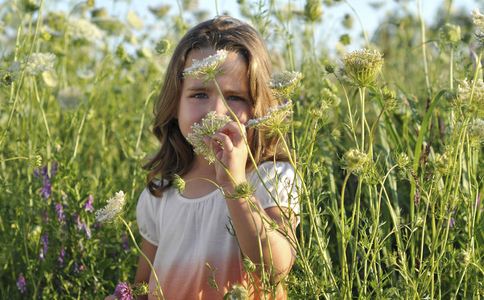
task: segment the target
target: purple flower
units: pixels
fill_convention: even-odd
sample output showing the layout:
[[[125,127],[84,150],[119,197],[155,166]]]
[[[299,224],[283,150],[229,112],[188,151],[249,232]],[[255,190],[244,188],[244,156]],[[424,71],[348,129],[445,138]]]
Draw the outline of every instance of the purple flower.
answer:
[[[61,266],[63,266],[64,262],[65,254],[65,250],[63,246],[62,246],[60,250],[59,256],[58,257],[58,261]]]
[[[452,216],[449,220],[449,227],[452,228],[453,228],[455,224],[455,220]]]
[[[64,222],[65,218],[65,213],[64,215],[63,207],[61,203],[57,203],[55,206],[56,214],[57,214],[57,218],[60,223]]]
[[[40,256],[39,254],[40,259],[44,260],[48,250],[48,235],[47,233],[41,236],[42,249],[40,251]]]
[[[81,228],[82,226],[82,228],[86,234],[87,238],[90,239],[91,237],[91,231],[89,227],[86,223],[82,223]]]
[[[51,183],[49,178],[48,177],[44,177],[43,182],[43,186],[40,193],[43,198],[48,199],[50,196],[52,192]]]
[[[54,161],[55,162],[52,162],[50,173],[51,173],[50,176],[53,177],[56,175],[58,168],[58,163]]]
[[[91,231],[88,225],[81,220],[79,215],[77,214],[75,214],[75,218],[76,226],[79,231],[83,231],[85,232],[88,239],[90,239],[92,235],[91,236]]]
[[[26,284],[26,280],[22,273],[21,273],[18,278],[16,283],[17,287],[21,293],[25,293],[27,289]]]
[[[129,300],[133,299],[133,297],[131,288],[128,283],[123,282],[119,282],[115,289],[114,295],[116,299],[123,300]]]
[[[130,249],[128,236],[127,235],[126,233],[123,233],[122,238],[122,248],[127,251]]]
[[[94,210],[93,204],[93,200],[94,200],[92,195],[89,195],[87,200],[84,206],[85,211],[89,212],[93,212]]]
[[[58,164],[57,162],[53,162],[50,171],[50,177],[48,170],[47,165],[43,166],[40,170],[38,168],[34,170],[34,176],[38,178],[42,177],[43,182],[43,186],[40,193],[43,198],[48,199],[50,196],[52,192],[51,181],[50,179],[56,175],[58,168]]]

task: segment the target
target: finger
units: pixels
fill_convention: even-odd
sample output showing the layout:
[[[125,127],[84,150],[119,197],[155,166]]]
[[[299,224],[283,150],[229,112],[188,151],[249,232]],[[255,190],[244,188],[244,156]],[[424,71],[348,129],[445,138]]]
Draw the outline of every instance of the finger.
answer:
[[[246,135],[246,131],[245,127],[242,128],[242,132],[241,130],[236,122],[229,122],[221,128],[220,128],[218,132],[228,135],[231,139],[234,146],[239,147],[244,141],[244,136]]]
[[[218,132],[213,135],[212,134],[212,139],[214,142],[215,143],[225,151],[226,151],[229,153],[231,153],[233,151],[234,147],[234,145],[231,138],[228,135],[221,132]]]

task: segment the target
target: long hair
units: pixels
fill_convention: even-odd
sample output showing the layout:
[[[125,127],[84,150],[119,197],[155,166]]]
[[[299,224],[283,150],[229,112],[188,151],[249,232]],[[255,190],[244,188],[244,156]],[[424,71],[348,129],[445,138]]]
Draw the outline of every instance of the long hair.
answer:
[[[149,172],[147,176],[147,186],[153,195],[160,197],[165,189],[170,186],[174,175],[184,175],[189,171],[194,160],[194,152],[192,147],[186,140],[179,129],[176,117],[183,81],[183,72],[189,52],[193,49],[210,48],[216,50],[223,49],[241,54],[247,64],[250,95],[251,116],[258,118],[268,113],[270,107],[277,105],[277,100],[272,94],[268,85],[271,75],[271,62],[267,49],[261,36],[253,27],[235,18],[225,16],[221,16],[202,22],[191,29],[184,35],[175,49],[168,66],[160,94],[154,106],[154,122],[152,131],[162,145],[159,150],[143,167]],[[271,137],[254,128],[250,145],[250,150],[258,164],[269,159],[285,160],[288,158],[281,149],[280,142],[276,137]],[[252,168],[249,161],[248,168]]]

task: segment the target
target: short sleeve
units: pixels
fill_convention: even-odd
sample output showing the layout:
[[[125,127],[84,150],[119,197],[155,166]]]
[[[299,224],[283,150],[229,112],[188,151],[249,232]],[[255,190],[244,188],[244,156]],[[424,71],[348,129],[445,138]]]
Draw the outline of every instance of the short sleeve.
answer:
[[[298,192],[300,187],[300,181],[290,163],[286,162],[264,162],[258,167],[260,176],[254,170],[251,176],[252,183],[256,189],[255,196],[256,198],[264,209],[271,207],[278,206],[291,208],[298,217],[300,208],[298,196]]]
[[[137,221],[140,233],[143,238],[148,241],[154,245],[158,245],[158,240],[157,219],[156,215],[158,211],[156,208],[156,204],[155,201],[160,201],[160,199],[153,196],[146,187],[141,194],[138,201],[137,205],[136,212]]]

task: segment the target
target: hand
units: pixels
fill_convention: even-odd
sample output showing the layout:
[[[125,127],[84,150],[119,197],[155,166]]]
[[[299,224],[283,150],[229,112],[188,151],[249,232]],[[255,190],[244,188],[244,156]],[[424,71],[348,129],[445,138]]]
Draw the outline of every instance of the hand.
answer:
[[[248,154],[248,149],[244,142],[245,128],[242,133],[237,123],[232,121],[228,123],[211,137],[206,139],[205,141],[214,151],[217,160],[215,164],[216,180],[218,184],[224,188],[231,189],[235,186],[246,181],[246,165]]]

